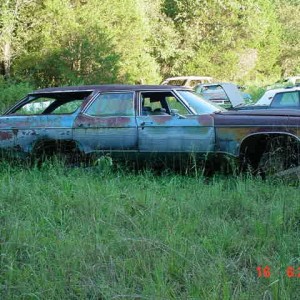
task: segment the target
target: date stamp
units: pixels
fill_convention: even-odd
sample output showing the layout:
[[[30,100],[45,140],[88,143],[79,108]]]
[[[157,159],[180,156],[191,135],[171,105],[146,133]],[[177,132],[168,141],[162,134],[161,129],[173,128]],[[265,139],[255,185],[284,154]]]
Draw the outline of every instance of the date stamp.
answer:
[[[257,269],[256,267],[257,275],[260,279],[261,277],[266,278],[270,278],[271,276],[271,267],[267,265],[265,266],[258,266]],[[300,278],[300,267],[289,266],[285,269],[285,273],[288,278]]]

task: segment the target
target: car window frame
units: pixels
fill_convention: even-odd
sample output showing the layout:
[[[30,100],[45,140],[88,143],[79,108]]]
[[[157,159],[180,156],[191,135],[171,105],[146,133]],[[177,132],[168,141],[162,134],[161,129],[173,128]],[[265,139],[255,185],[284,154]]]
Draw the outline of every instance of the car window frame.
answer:
[[[271,102],[269,106],[272,108],[298,108],[296,107],[300,108],[300,91],[296,90],[292,91],[284,91],[276,93],[273,97]],[[294,93],[298,94],[298,105],[273,105],[275,101],[276,99],[277,101],[277,96],[279,97],[280,95],[284,96],[284,94],[288,94],[289,93]]]
[[[173,97],[181,103],[189,113],[190,115],[194,115],[194,113],[190,108],[178,95],[175,90],[165,90],[161,89],[163,90],[142,90],[138,92],[137,99],[138,103],[137,112],[137,116],[144,116],[142,110],[142,96],[141,98],[142,93],[171,93]],[[170,109],[169,104],[167,101],[167,104],[170,111]],[[172,116],[172,114],[168,114],[168,116]],[[164,116],[163,114],[162,116]]]
[[[84,107],[84,104],[87,98],[92,97],[93,99],[93,91],[91,90],[87,90],[85,91],[68,91],[64,92],[36,93],[29,93],[14,105],[8,109],[2,114],[5,116],[49,116],[53,115],[57,116],[64,115],[71,115],[81,110],[82,107]],[[82,93],[89,93],[89,95],[85,96],[82,100],[82,102],[78,107],[76,110],[71,113],[49,113],[45,114],[41,113],[37,114],[13,114],[24,106],[37,99],[40,97],[46,97],[50,94],[54,95],[58,93],[71,93],[69,92],[73,92],[81,94]],[[69,102],[79,100],[81,99],[73,99],[75,100],[70,100],[63,103],[62,105]],[[50,104],[44,111],[51,105],[57,101],[59,100],[55,99],[55,101]],[[60,106],[57,106],[54,110],[58,108]]]
[[[83,107],[82,114],[86,115],[90,117],[97,118],[122,117],[134,117],[137,115],[136,110],[136,104],[135,106],[136,98],[136,91],[128,90],[118,90],[114,91],[99,91],[93,95],[93,96],[84,108]],[[97,99],[100,95],[107,94],[113,94],[113,93],[117,94],[124,93],[129,93],[133,94],[132,100],[133,106],[133,114],[132,116],[124,115],[114,115],[100,116],[102,115],[96,116],[92,115],[87,113],[87,111],[94,102],[98,100]]]

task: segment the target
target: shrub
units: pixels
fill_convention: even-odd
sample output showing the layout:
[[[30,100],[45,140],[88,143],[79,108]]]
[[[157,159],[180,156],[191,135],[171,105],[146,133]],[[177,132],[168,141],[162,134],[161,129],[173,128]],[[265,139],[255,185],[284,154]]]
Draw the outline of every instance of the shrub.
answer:
[[[2,112],[17,101],[18,100],[34,89],[28,82],[23,82],[5,81],[3,77],[0,77],[0,111]]]

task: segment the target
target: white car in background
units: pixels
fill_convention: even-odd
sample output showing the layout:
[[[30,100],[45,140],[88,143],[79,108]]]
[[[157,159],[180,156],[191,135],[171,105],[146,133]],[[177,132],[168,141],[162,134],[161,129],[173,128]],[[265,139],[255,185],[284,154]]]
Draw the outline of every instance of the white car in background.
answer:
[[[280,88],[269,90],[267,90],[263,96],[253,105],[256,106],[273,106],[271,107],[280,106],[297,106],[297,98],[299,102],[299,96],[300,87],[287,87],[285,88]]]

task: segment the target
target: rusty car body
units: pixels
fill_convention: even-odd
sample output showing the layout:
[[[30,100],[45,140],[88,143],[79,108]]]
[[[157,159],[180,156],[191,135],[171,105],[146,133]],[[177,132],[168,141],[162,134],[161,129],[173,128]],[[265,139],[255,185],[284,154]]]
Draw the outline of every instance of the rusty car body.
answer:
[[[149,161],[153,157],[174,157],[194,154],[198,158],[217,162],[219,157],[234,157],[241,163],[248,162],[255,170],[262,162],[266,163],[266,155],[272,152],[275,145],[281,149],[293,149],[289,153],[285,152],[284,167],[299,164],[300,120],[300,110],[274,110],[227,111],[200,97],[189,89],[181,86],[143,85],[96,85],[92,86],[60,87],[41,89],[32,92],[4,113],[0,118],[0,147],[2,151],[25,157],[45,153],[55,153],[59,151],[84,155],[109,155],[113,157],[124,156],[128,159],[144,159]]]

